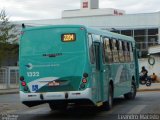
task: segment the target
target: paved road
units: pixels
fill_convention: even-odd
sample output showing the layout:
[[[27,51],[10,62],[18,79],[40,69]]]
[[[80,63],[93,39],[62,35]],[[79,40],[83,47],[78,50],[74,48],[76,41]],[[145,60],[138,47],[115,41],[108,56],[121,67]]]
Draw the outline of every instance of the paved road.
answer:
[[[134,118],[135,119],[140,119],[144,120],[148,117],[154,117],[154,119],[155,120],[160,119],[160,92],[139,92],[137,95],[136,99],[132,101],[126,100],[122,97],[116,98],[114,101],[114,106],[112,110],[110,111],[104,111],[101,109],[96,108],[92,107],[71,107],[67,110],[62,112],[56,111],[51,111],[48,106],[47,104],[42,105],[31,108],[26,107],[20,103],[18,94],[5,95],[1,95],[0,98],[0,108],[0,112],[4,114],[4,112],[8,112],[6,113],[11,114],[17,115],[18,113],[18,116],[12,116],[14,117],[18,117],[18,120],[48,120],[67,119],[71,120],[80,119],[103,120],[115,120],[122,119],[124,120],[124,117],[126,117],[126,114],[131,114],[130,117]],[[147,114],[152,114],[152,116],[146,116],[144,115]],[[133,116],[131,116],[132,114],[136,114]],[[147,120],[153,120],[151,119],[147,118],[149,119]],[[153,116],[153,114],[157,115]]]

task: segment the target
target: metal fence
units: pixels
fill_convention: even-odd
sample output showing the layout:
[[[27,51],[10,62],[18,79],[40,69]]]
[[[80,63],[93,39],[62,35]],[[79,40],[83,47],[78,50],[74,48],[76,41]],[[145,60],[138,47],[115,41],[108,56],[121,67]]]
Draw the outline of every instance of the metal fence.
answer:
[[[18,67],[11,66],[13,67],[10,66],[8,67],[1,67],[0,70],[0,89],[5,89],[14,88],[18,88],[18,81],[19,75],[19,71]]]

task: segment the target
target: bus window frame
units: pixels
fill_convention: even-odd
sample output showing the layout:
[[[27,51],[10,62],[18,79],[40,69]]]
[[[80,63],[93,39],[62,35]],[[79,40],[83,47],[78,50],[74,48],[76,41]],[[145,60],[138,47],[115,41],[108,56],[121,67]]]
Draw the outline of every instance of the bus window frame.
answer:
[[[95,60],[95,50],[94,46],[93,42],[94,44],[93,38],[92,34],[93,35],[92,33],[88,33],[87,35],[88,39],[88,46],[89,54],[89,58],[90,64],[94,65],[96,61]],[[93,61],[91,60],[91,56],[90,45],[91,47],[92,45],[92,49]],[[90,43],[89,34],[91,37],[91,43],[92,41],[91,46]]]
[[[110,37],[105,36],[103,37],[103,41],[107,41],[108,40],[108,44],[109,45],[108,48],[106,48],[106,44],[105,44],[105,61],[106,61],[106,63],[112,64],[111,63],[113,63],[113,53],[112,52],[111,46],[112,46],[111,44],[113,43],[111,41],[112,41]],[[107,40],[104,39],[107,39]],[[108,51],[108,50],[110,50]],[[107,57],[107,56],[109,56]],[[109,49],[108,49],[109,48]]]
[[[113,63],[119,63],[120,61],[119,62],[118,47],[117,47],[117,41],[119,40],[116,38],[113,37],[111,39],[112,40],[112,58],[113,58]],[[115,52],[115,55],[113,54],[113,52]],[[115,43],[113,43],[114,41]],[[114,45],[113,44],[114,44]],[[115,58],[114,57],[115,57]],[[115,60],[114,59],[115,59]]]
[[[127,42],[127,49],[130,53],[130,42]]]
[[[130,49],[130,43],[132,42],[127,41],[127,50],[128,50],[127,54],[128,62],[131,62]]]
[[[122,39],[118,39],[119,45],[119,52],[118,50],[119,58],[119,62],[123,63],[124,61],[125,63],[124,59],[124,55],[123,51],[124,53],[123,48],[123,40]],[[120,48],[120,46],[121,46],[121,47]],[[121,57],[122,57],[122,58],[121,59]]]
[[[133,62],[134,61],[133,48],[133,44],[134,43],[130,42],[130,61]]]
[[[104,36],[101,35],[101,37],[100,41],[102,48],[101,46],[102,50],[101,48],[102,52],[102,58],[103,64],[107,64],[106,63],[105,51],[104,40]]]
[[[119,40],[117,38],[116,43],[117,49],[119,52]]]
[[[131,49],[133,53],[133,48],[134,50],[133,46],[133,43],[131,41]]]
[[[95,42],[97,41],[97,42],[100,42],[101,41],[101,35],[96,34],[92,33],[92,41]],[[95,39],[98,38],[98,39]],[[97,36],[99,36],[97,37]]]
[[[123,47],[124,57],[124,61],[125,63],[130,62],[129,59],[128,51],[129,53],[128,48],[128,42],[130,41],[123,40],[124,45],[123,43],[123,45],[124,49]]]

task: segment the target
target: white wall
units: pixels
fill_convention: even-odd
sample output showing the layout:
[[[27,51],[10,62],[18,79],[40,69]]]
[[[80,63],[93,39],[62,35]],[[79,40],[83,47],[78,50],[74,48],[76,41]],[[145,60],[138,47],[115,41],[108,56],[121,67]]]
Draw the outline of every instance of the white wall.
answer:
[[[114,16],[118,15],[121,16],[118,14],[124,15],[125,13],[125,11],[123,10],[108,8],[104,8],[102,9],[93,9],[79,10],[67,10],[62,12],[62,18],[69,18],[71,19],[78,18],[78,17],[83,19],[83,17],[87,17],[91,16],[91,17],[95,16],[96,18],[96,15],[98,19],[99,16]],[[117,13],[116,15],[114,12],[115,10]]]
[[[148,62],[148,58],[143,59],[139,59],[139,69],[141,72],[141,67],[144,66],[145,66],[148,71],[148,75],[150,75],[154,73],[160,78],[160,57],[154,56],[155,60],[155,64],[154,65],[150,65]]]
[[[28,25],[35,26],[53,25],[70,24],[76,24],[83,25],[91,27],[102,28],[106,29],[107,28],[124,29],[134,29],[155,28],[159,28],[159,38],[158,42],[160,43],[160,12],[151,13],[139,14],[128,14],[121,16],[110,16],[99,14],[101,13],[105,13],[100,10],[98,14],[101,16],[92,16],[80,17],[66,18],[58,19],[40,20],[20,21],[14,22],[18,24],[24,23]],[[70,11],[74,13],[76,11]],[[86,14],[88,14],[87,12]],[[98,10],[97,11],[98,13]],[[67,13],[68,15],[68,12]]]
[[[156,13],[136,14],[128,14],[121,16],[104,16],[106,15],[101,16],[97,16],[79,17],[70,18],[58,19],[40,20],[21,21],[19,21],[15,22],[18,23],[25,23],[25,24],[38,26],[43,25],[51,25],[68,24],[80,24],[92,27],[95,26],[95,27],[112,28],[118,28],[122,29],[133,28],[145,28],[160,27],[160,12],[156,12]]]

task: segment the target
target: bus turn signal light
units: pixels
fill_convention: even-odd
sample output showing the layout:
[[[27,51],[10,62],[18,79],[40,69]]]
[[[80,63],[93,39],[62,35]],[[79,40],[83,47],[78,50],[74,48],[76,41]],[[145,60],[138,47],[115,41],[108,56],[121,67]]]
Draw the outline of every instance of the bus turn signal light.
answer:
[[[88,74],[87,73],[83,73],[83,77],[86,78],[88,77]]]
[[[22,75],[20,78],[20,81],[23,81],[24,79],[24,77]]]

